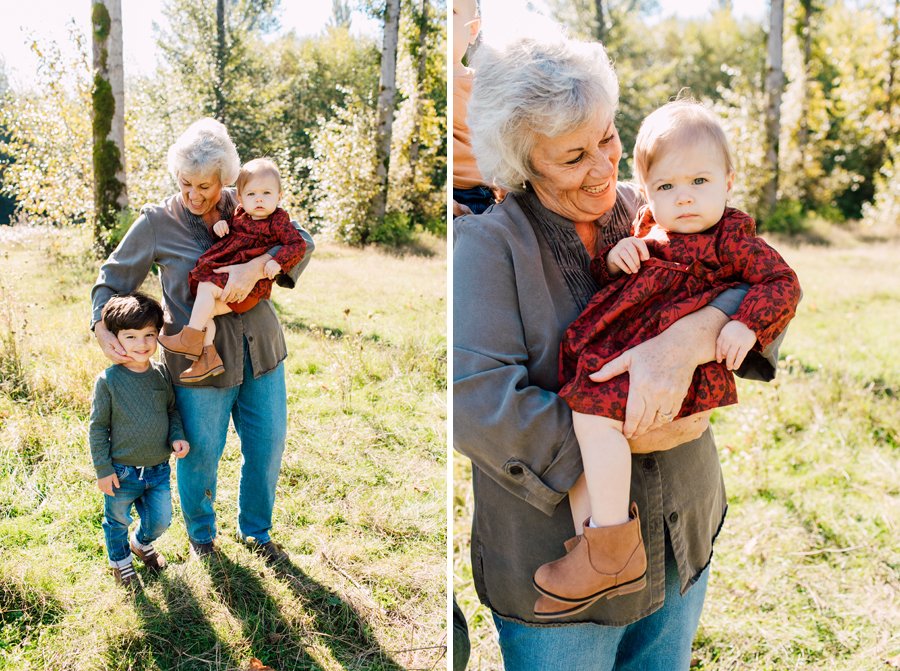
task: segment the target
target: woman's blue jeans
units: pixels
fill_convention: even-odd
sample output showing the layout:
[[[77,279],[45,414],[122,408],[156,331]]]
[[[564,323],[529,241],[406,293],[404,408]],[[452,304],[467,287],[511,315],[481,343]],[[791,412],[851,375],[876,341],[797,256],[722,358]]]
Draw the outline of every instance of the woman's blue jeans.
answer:
[[[104,495],[104,518],[102,523],[108,556],[111,561],[121,561],[131,554],[128,532],[132,520],[131,509],[133,504],[140,518],[135,534],[138,541],[144,545],[152,543],[170,526],[172,513],[170,481],[171,469],[168,461],[155,466],[143,468],[118,464],[113,464],[120,486],[114,489],[114,496]]]
[[[539,627],[526,625],[494,616],[506,671],[687,671],[690,667],[692,642],[698,625],[707,587],[709,567],[704,570],[695,584],[682,597],[676,563],[666,542],[666,593],[663,608],[632,624],[621,627],[611,627],[594,624],[576,624],[554,627]]]
[[[275,369],[254,380],[249,354],[245,345],[243,382],[237,386],[227,388],[175,386],[176,402],[190,447],[190,453],[177,463],[177,477],[181,506],[189,538],[196,543],[209,543],[217,536],[215,506],[218,463],[224,451],[230,416],[239,437],[242,456],[238,497],[238,531],[242,538],[252,537],[259,543],[269,542],[276,487],[286,438],[287,408],[283,361]]]

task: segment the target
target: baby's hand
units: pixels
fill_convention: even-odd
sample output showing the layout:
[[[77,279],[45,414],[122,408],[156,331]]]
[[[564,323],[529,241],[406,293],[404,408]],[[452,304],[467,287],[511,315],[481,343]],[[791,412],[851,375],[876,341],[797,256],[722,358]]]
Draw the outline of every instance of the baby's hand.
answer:
[[[271,259],[264,265],[264,273],[269,279],[273,279],[281,272],[281,268],[280,264],[273,259]]]
[[[225,220],[220,220],[213,225],[213,230],[219,237],[223,237],[224,235],[228,234],[229,230],[229,226]]]
[[[185,457],[189,452],[190,448],[188,441],[184,440],[175,440],[172,444],[172,448],[174,453],[176,457],[180,459]]]
[[[716,343],[716,362],[724,363],[728,369],[735,370],[741,366],[747,354],[757,341],[755,332],[738,320],[731,320],[721,330]]]
[[[623,272],[630,274],[636,273],[641,268],[641,261],[649,259],[649,253],[645,241],[636,237],[628,237],[617,243],[608,254],[606,261],[608,270],[611,275],[615,276]]]
[[[120,486],[116,473],[113,473],[102,478],[98,478],[97,484],[98,489],[106,495],[110,496],[114,496],[114,488],[119,488]]]

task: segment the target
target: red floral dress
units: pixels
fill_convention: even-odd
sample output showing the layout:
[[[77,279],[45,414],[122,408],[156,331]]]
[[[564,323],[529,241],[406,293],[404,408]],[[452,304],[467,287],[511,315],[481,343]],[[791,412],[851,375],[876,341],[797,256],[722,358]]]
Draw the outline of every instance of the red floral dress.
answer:
[[[601,288],[563,335],[560,353],[560,394],[574,411],[624,420],[629,381],[628,373],[598,384],[587,377],[624,351],[659,334],[682,317],[705,306],[720,293],[743,282],[752,285],[733,318],[740,321],[757,333],[756,349],[765,349],[793,318],[801,293],[797,277],[779,254],[755,234],[755,222],[748,214],[727,207],[719,223],[704,232],[689,234],[667,232],[654,223],[648,208],[643,209],[635,225],[634,234],[646,241],[651,256],[636,274],[610,278],[606,266],[607,246],[591,263],[591,271]],[[737,402],[734,375],[722,363],[711,362],[698,366],[678,418]]]
[[[214,269],[247,262],[258,257],[277,245],[283,245],[273,258],[281,267],[283,272],[288,272],[304,258],[306,242],[291,222],[288,213],[279,207],[265,220],[254,220],[238,205],[229,224],[229,232],[214,244],[201,256],[189,274],[190,291],[195,296],[199,282],[211,282],[223,289],[228,279],[228,273],[214,273]],[[270,298],[273,281],[267,278],[259,280],[245,299],[239,303],[228,303],[229,307],[236,313],[247,312],[261,300]]]

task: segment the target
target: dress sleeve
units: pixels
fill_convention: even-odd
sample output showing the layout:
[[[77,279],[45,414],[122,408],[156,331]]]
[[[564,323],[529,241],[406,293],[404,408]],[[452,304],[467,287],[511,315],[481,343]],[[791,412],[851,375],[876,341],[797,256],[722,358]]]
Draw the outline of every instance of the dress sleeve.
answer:
[[[291,225],[301,236],[305,244],[305,248],[303,256],[301,260],[288,270],[282,266],[282,272],[277,275],[275,279],[275,283],[283,287],[290,289],[294,288],[299,277],[308,265],[315,247],[314,241],[310,233],[303,228],[295,221],[290,221]],[[281,245],[275,245],[268,253],[274,258],[276,257],[281,248]]]
[[[111,424],[111,398],[105,378],[101,375],[96,379],[89,423],[89,444],[93,463],[98,480],[115,472],[112,464],[110,428]]]
[[[117,247],[100,268],[97,279],[91,291],[92,307],[91,327],[101,319],[101,312],[106,303],[113,295],[127,293],[136,290],[144,280],[152,267],[156,256],[156,245],[155,232],[144,210],[127,232]]]
[[[754,220],[747,215],[737,216],[731,231],[721,237],[719,254],[722,261],[733,263],[744,281],[751,285],[738,310],[730,317],[743,323],[755,332],[758,340],[757,348],[764,352],[785,329],[794,315],[801,296],[801,290],[797,276],[777,251],[756,235]]]
[[[278,207],[273,214],[270,223],[272,233],[282,245],[272,258],[281,266],[283,272],[291,269],[304,258],[306,242],[299,232],[293,225],[286,211]]]
[[[510,492],[547,514],[551,514],[582,471],[579,447],[572,428],[571,411],[558,394],[531,383],[527,366],[530,355],[522,319],[514,256],[502,230],[489,230],[476,220],[482,217],[460,217],[454,224],[453,362],[454,448],[472,460],[480,470]]]

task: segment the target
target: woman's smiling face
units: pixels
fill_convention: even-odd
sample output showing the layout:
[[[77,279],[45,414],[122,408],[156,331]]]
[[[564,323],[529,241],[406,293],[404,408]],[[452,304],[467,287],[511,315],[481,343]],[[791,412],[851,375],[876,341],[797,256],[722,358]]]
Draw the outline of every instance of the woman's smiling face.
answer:
[[[554,137],[539,135],[531,154],[532,169],[539,175],[530,182],[541,203],[550,210],[575,222],[593,221],[611,209],[615,203],[618,165],[622,155],[622,147],[616,128],[607,114],[597,114],[592,120],[572,132]]]
[[[221,197],[222,189],[222,184],[218,175],[214,173],[210,174],[197,174],[183,173],[178,176],[178,181],[184,205],[194,215],[202,217],[214,211]]]

